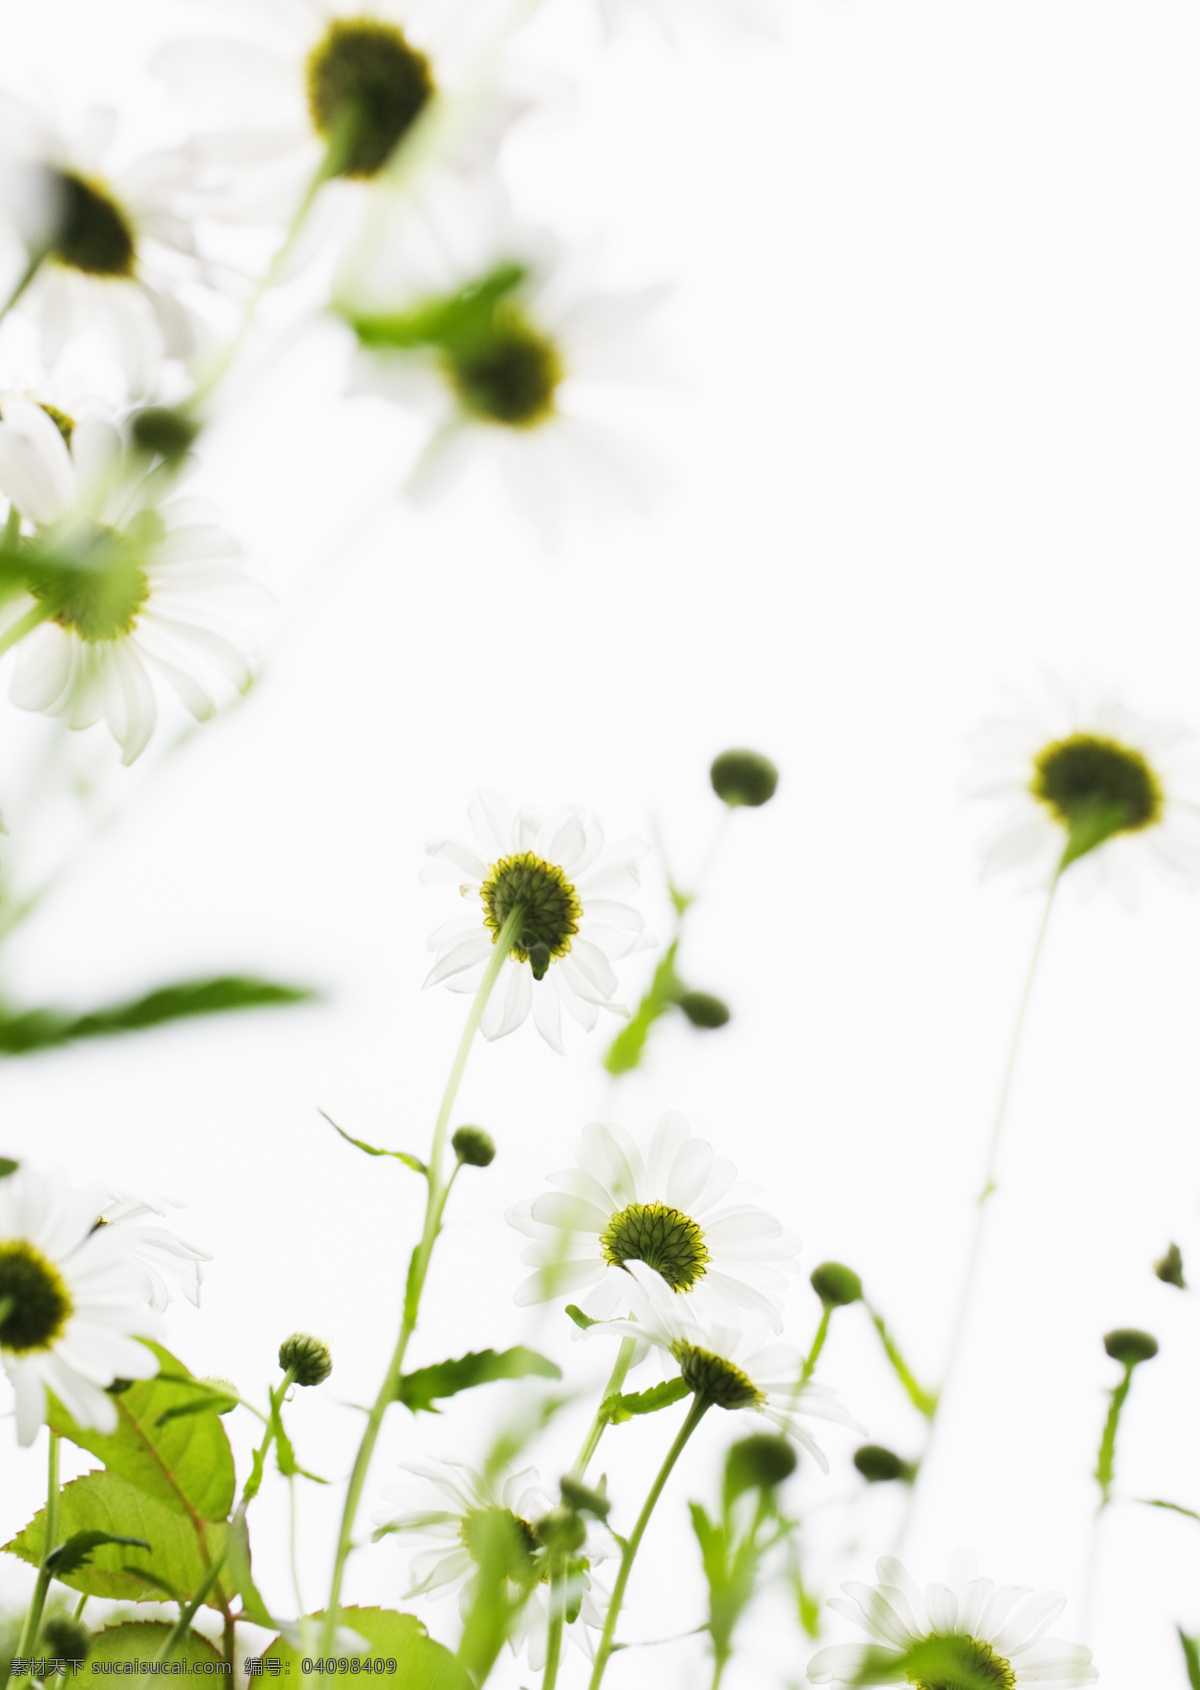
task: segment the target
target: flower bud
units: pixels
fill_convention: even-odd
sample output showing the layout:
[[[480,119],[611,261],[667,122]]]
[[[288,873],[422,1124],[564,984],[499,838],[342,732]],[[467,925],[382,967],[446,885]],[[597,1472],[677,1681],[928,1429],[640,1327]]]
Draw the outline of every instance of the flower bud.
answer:
[[[586,1541],[587,1529],[584,1521],[574,1512],[568,1508],[559,1507],[534,1522],[534,1530],[540,1543],[552,1551],[569,1555],[581,1549]]]
[[[213,1406],[218,1414],[223,1416],[233,1411],[238,1405],[239,1392],[233,1382],[223,1376],[204,1376],[203,1383],[216,1392],[220,1392],[227,1400],[214,1402]]]
[[[775,765],[763,755],[749,750],[737,749],[721,753],[711,765],[710,778],[715,793],[730,807],[759,807],[771,799],[777,789],[778,771]]]
[[[726,1457],[725,1478],[726,1495],[730,1500],[751,1488],[772,1489],[789,1477],[797,1465],[796,1452],[787,1438],[775,1434],[753,1434],[732,1445]]]
[[[280,1367],[286,1371],[294,1370],[295,1383],[306,1387],[318,1385],[330,1375],[332,1368],[331,1354],[328,1345],[313,1336],[301,1333],[294,1333],[281,1344],[278,1357]]]
[[[815,1267],[809,1281],[823,1303],[828,1307],[846,1306],[862,1299],[863,1291],[861,1279],[854,1271],[840,1263],[826,1262]]]
[[[1161,1281],[1173,1285],[1182,1290],[1186,1289],[1183,1271],[1181,1252],[1176,1244],[1172,1241],[1163,1257],[1154,1263],[1154,1272]]]
[[[42,1627],[41,1640],[42,1651],[49,1658],[62,1661],[84,1660],[89,1653],[92,1637],[86,1628],[72,1617],[65,1615],[49,1618]]]
[[[145,454],[159,456],[170,464],[175,464],[190,448],[199,432],[199,426],[180,409],[155,406],[150,406],[137,411],[132,417],[131,432],[134,445]]]
[[[486,1131],[477,1125],[465,1124],[457,1129],[452,1136],[452,1147],[459,1162],[471,1166],[486,1167],[494,1160],[496,1149],[493,1139]]]
[[[1104,1347],[1109,1356],[1127,1368],[1132,1368],[1144,1361],[1153,1358],[1158,1352],[1158,1342],[1152,1335],[1136,1329],[1115,1329],[1104,1337]]]
[[[866,1444],[856,1450],[853,1457],[853,1465],[868,1483],[878,1483],[901,1479],[910,1484],[915,1476],[915,1467],[884,1446]]]
[[[725,1025],[730,1019],[730,1010],[718,997],[702,992],[687,991],[681,994],[677,1000],[678,1006],[693,1026],[702,1029],[714,1029]]]

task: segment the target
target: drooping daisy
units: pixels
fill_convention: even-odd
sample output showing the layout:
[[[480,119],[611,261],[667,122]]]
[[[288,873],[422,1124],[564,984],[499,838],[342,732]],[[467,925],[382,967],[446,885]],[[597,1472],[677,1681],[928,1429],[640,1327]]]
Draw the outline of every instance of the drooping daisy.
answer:
[[[80,1425],[110,1433],[117,1425],[116,1407],[105,1389],[117,1379],[147,1379],[158,1372],[158,1360],[137,1338],[159,1336],[159,1319],[150,1306],[145,1270],[130,1251],[121,1227],[96,1227],[96,1192],[69,1190],[23,1164],[0,1182],[0,1359],[15,1390],[18,1442],[29,1445],[46,1415],[45,1390],[50,1389]]]
[[[410,1478],[384,1493],[392,1506],[374,1515],[378,1535],[400,1531],[428,1545],[412,1555],[411,1583],[405,1601],[422,1594],[457,1595],[465,1618],[474,1594],[473,1586],[489,1523],[501,1516],[515,1529],[515,1542],[524,1565],[522,1578],[510,1581],[510,1599],[524,1598],[509,1641],[515,1654],[525,1651],[532,1671],[540,1671],[544,1664],[550,1593],[547,1554],[536,1527],[554,1506],[539,1482],[537,1472],[530,1467],[491,1484],[466,1463],[450,1461],[401,1467]],[[596,1601],[606,1599],[590,1577],[589,1566],[614,1554],[612,1539],[604,1529],[589,1523],[587,1539],[571,1566],[564,1590],[568,1619],[577,1606],[580,1625],[568,1624],[567,1634],[591,1654],[586,1628],[602,1629],[604,1616]]]
[[[798,1417],[807,1416],[824,1419],[861,1430],[829,1388],[811,1383],[801,1385],[802,1361],[798,1353],[787,1344],[765,1343],[767,1328],[753,1320],[734,1326],[716,1318],[713,1308],[697,1309],[695,1299],[676,1295],[670,1283],[640,1260],[629,1260],[625,1270],[630,1280],[625,1297],[632,1310],[632,1317],[599,1322],[589,1329],[588,1337],[609,1332],[644,1340],[672,1356],[685,1383],[694,1394],[727,1411],[747,1411],[768,1419],[812,1454],[823,1472],[829,1472],[826,1457]]]
[[[177,1200],[159,1195],[144,1199],[126,1191],[112,1191],[98,1218],[106,1226],[120,1227],[127,1253],[141,1264],[147,1276],[151,1308],[165,1310],[172,1296],[168,1281],[174,1282],[193,1305],[198,1306],[203,1273],[201,1264],[212,1259],[211,1255],[186,1242],[167,1228],[146,1223],[144,1217],[151,1215],[162,1217],[171,1209],[183,1207]]]
[[[649,359],[639,333],[664,296],[660,288],[622,294],[597,292],[582,254],[571,259],[550,235],[518,226],[498,192],[475,190],[464,196],[443,195],[419,206],[402,205],[381,227],[365,261],[339,285],[336,309],[353,330],[357,344],[350,391],[379,394],[419,412],[428,421],[428,440],[408,485],[418,502],[435,498],[464,474],[493,468],[521,513],[552,544],[572,506],[600,521],[615,503],[644,507],[655,482],[644,454],[612,427],[605,413],[606,387],[643,376]]]
[[[961,1554],[952,1561],[948,1584],[929,1584],[923,1594],[899,1559],[884,1556],[877,1564],[878,1585],[845,1583],[846,1598],[832,1598],[828,1605],[866,1631],[872,1643],[833,1646],[819,1652],[808,1665],[809,1681],[849,1686],[906,1683],[920,1690],[939,1690],[950,1684],[994,1685],[1000,1690],[1019,1690],[1025,1686],[1068,1688],[1090,1684],[1098,1678],[1088,1648],[1044,1635],[1064,1607],[1066,1598],[1056,1593],[1034,1595],[1025,1587],[996,1587],[992,1580],[977,1578],[973,1558]]]
[[[475,992],[496,940],[515,907],[526,917],[488,1002],[481,1026],[485,1038],[494,1039],[512,1032],[532,1012],[537,1029],[556,1051],[562,1052],[562,1007],[587,1031],[595,1026],[600,1009],[627,1013],[613,998],[618,982],[611,963],[643,944],[641,914],[620,899],[638,887],[637,865],[647,848],[641,841],[626,840],[604,851],[604,832],[596,816],[575,807],[548,813],[526,808],[514,813],[499,795],[485,791],[470,802],[469,813],[478,844],[437,838],[425,848],[436,863],[425,866],[423,880],[467,877],[460,886],[462,896],[478,906],[478,913],[441,926],[427,943],[438,954],[425,986],[445,982],[453,991]]]
[[[116,113],[105,107],[86,111],[77,134],[68,138],[23,102],[0,95],[0,179],[7,204],[32,253],[46,254],[18,306],[39,320],[43,359],[51,367],[72,338],[94,326],[107,341],[134,393],[151,389],[163,357],[184,359],[197,347],[201,322],[181,298],[180,289],[199,275],[189,213],[194,173],[185,154],[177,150],[154,153],[109,178],[101,168],[116,133]]]
[[[173,497],[162,503],[156,477],[126,451],[113,421],[96,413],[74,421],[18,395],[0,399],[0,486],[23,518],[25,571],[30,592],[5,603],[2,614],[8,628],[49,600],[57,607],[20,642],[10,696],[19,707],[65,718],[71,728],[86,728],[104,716],[127,765],[139,756],[153,732],[158,711],[152,674],[167,682],[198,721],[208,719],[216,708],[206,677],[214,672],[242,691],[251,683],[249,665],[219,609],[229,597],[256,592],[236,561],[240,549],[199,500]]]
[[[787,1282],[773,1264],[792,1263],[800,1244],[772,1215],[744,1198],[733,1162],[716,1157],[709,1142],[692,1136],[685,1117],[671,1110],[661,1117],[644,1158],[630,1135],[616,1124],[588,1124],[573,1152],[579,1167],[548,1176],[555,1190],[507,1210],[508,1222],[534,1240],[522,1257],[537,1269],[516,1291],[517,1304],[526,1305],[591,1286],[583,1311],[597,1319],[606,1319],[626,1307],[628,1276],[621,1270],[630,1259],[647,1263],[679,1294],[703,1289],[735,1308],[764,1317],[777,1332],[783,1326],[776,1293]]]
[[[974,795],[994,803],[1001,810],[985,849],[984,874],[1025,867],[1036,885],[1048,886],[1060,868],[1081,864],[1086,878],[1106,882],[1127,901],[1139,858],[1150,859],[1186,883],[1200,878],[1200,774],[1193,735],[1178,725],[1140,718],[1109,696],[1082,705],[1057,686],[1048,683],[1044,703],[1034,707],[1024,702],[1012,716],[986,724],[978,736],[978,768],[971,785]]]

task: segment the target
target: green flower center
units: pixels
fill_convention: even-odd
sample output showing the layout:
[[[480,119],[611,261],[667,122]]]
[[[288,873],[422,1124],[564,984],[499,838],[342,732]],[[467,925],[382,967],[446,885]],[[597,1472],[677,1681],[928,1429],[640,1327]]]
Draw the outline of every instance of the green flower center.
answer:
[[[992,1685],[1002,1690],[1014,1690],[1018,1680],[1009,1662],[995,1652],[988,1642],[959,1633],[933,1635],[914,1643],[904,1655],[903,1668],[909,1685],[918,1690],[985,1690]]]
[[[307,60],[307,98],[312,124],[323,140],[335,140],[341,150],[336,175],[366,180],[378,174],[432,97],[435,87],[428,58],[410,46],[400,28],[365,17],[334,20]]]
[[[520,962],[529,961],[535,979],[542,980],[552,959],[568,953],[583,909],[574,887],[566,878],[561,869],[528,851],[501,859],[490,868],[489,877],[481,889],[485,923],[496,939],[513,910],[520,907],[524,920],[509,954]]]
[[[65,265],[91,275],[114,278],[127,278],[133,275],[136,255],[135,233],[128,216],[102,184],[70,171],[52,171],[59,196],[59,218],[50,249],[52,256]]]
[[[61,1335],[74,1307],[65,1282],[55,1266],[25,1239],[0,1242],[0,1348],[18,1355],[48,1349]]]
[[[680,1339],[672,1347],[672,1353],[679,1366],[685,1384],[699,1397],[726,1410],[760,1407],[765,1398],[745,1373],[726,1359]]]
[[[1101,819],[1105,824],[1105,834],[1136,831],[1149,827],[1161,820],[1164,799],[1160,782],[1142,753],[1112,739],[1086,733],[1076,733],[1047,745],[1035,756],[1030,791],[1068,831]]]
[[[501,1555],[508,1563],[508,1576],[518,1583],[529,1586],[545,1580],[546,1575],[542,1570],[543,1546],[534,1525],[511,1511],[497,1506],[470,1511],[463,1519],[460,1536],[464,1547],[478,1566]]]
[[[149,580],[144,567],[147,539],[159,532],[158,520],[146,514],[148,520],[123,533],[99,523],[71,521],[69,530],[57,544],[55,530],[50,530],[33,545],[26,568],[30,591],[40,600],[53,599],[52,621],[89,644],[125,638],[132,632],[150,593]]]
[[[485,331],[465,337],[462,344],[445,346],[442,356],[447,375],[465,412],[486,422],[519,428],[534,428],[554,414],[556,391],[564,376],[563,363],[554,342],[535,327],[518,307],[503,301],[492,312]]]
[[[658,1202],[633,1203],[613,1215],[600,1238],[601,1249],[608,1264],[618,1266],[629,1260],[640,1260],[656,1271],[678,1292],[688,1292],[704,1275],[711,1256],[704,1243],[702,1229],[689,1216],[674,1208]]]

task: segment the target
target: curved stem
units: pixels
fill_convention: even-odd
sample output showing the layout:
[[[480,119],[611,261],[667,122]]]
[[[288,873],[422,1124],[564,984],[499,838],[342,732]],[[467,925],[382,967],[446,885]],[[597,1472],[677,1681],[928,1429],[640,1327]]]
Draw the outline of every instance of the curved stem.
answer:
[[[469,1012],[439,1108],[427,1170],[427,1201],[422,1237],[412,1255],[408,1273],[400,1332],[378,1394],[370,1410],[350,1479],[339,1535],[329,1599],[322,1629],[321,1654],[331,1655],[346,1560],[349,1554],[356,1515],[384,1413],[396,1395],[408,1344],[417,1323],[420,1301],[453,1175],[447,1180],[442,1173],[449,1122],[470,1051],[492,991],[526,916],[522,905],[516,905],[508,915],[494,941],[493,950]]]
[[[801,1388],[808,1383],[815,1369],[817,1361],[824,1346],[830,1326],[833,1305],[824,1303],[822,1315],[812,1346],[804,1363],[800,1381]]]
[[[570,1472],[572,1478],[581,1481],[609,1422],[603,1408],[605,1401],[620,1390],[631,1365],[637,1341],[626,1336],[622,1340],[612,1371],[601,1396],[601,1400],[591,1425]]]
[[[38,625],[52,615],[54,606],[51,600],[39,600],[20,618],[0,636],[0,658],[6,653]]]
[[[47,1505],[44,1524],[43,1545],[35,1591],[16,1650],[16,1656],[27,1657],[35,1644],[40,1626],[47,1593],[52,1576],[48,1563],[49,1556],[56,1547],[60,1496],[59,1477],[59,1437],[51,1430],[49,1448]]]
[[[693,1400],[687,1416],[652,1485],[632,1533],[624,1547],[619,1572],[610,1603],[588,1690],[598,1690],[613,1647],[614,1634],[630,1573],[652,1512],[678,1458],[697,1425],[710,1405],[709,1399],[696,1396]]]
[[[27,266],[7,299],[0,308],[0,321],[2,321],[17,304],[37,274],[47,254],[46,247],[34,251],[30,256]]]

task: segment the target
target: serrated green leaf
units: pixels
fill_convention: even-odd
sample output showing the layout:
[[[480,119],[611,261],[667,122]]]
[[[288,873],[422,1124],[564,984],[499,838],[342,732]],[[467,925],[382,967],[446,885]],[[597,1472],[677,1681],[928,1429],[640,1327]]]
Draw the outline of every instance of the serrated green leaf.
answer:
[[[59,1531],[71,1536],[81,1533],[106,1533],[121,1538],[136,1537],[152,1544],[149,1552],[135,1552],[115,1541],[95,1547],[92,1563],[59,1575],[61,1582],[89,1595],[134,1600],[159,1599],[153,1585],[139,1576],[143,1558],[148,1571],[177,1591],[189,1593],[199,1585],[210,1563],[223,1547],[227,1527],[222,1523],[193,1520],[112,1472],[96,1472],[66,1484],[60,1495]],[[40,1565],[45,1531],[44,1509],[4,1549],[35,1566]],[[221,1606],[219,1588],[210,1593],[209,1606]],[[208,1555],[201,1553],[201,1535]]]
[[[219,1399],[211,1397],[207,1408],[180,1418],[168,1412],[181,1402],[194,1400],[198,1386],[203,1396],[206,1388],[191,1379],[184,1365],[157,1344],[150,1345],[165,1372],[153,1380],[136,1382],[113,1399],[118,1413],[118,1430],[110,1435],[79,1427],[56,1399],[50,1397],[47,1416],[51,1429],[98,1457],[110,1473],[117,1474],[177,1512],[204,1520],[224,1520],[232,1509],[237,1479],[228,1438],[215,1406]]]
[[[690,1394],[689,1388],[681,1377],[667,1381],[639,1393],[611,1396],[602,1403],[601,1410],[611,1424],[622,1424],[633,1416],[648,1414],[672,1405]]]
[[[323,1110],[318,1109],[321,1115],[345,1141],[369,1155],[376,1157],[390,1157],[398,1160],[419,1174],[427,1176],[428,1170],[426,1165],[420,1158],[405,1152],[377,1148],[364,1141],[349,1135]]]
[[[155,1661],[173,1627],[169,1623],[154,1621],[132,1621],[105,1628],[93,1637],[89,1651],[89,1660],[144,1662]],[[214,1664],[222,1660],[219,1652],[210,1640],[192,1629],[169,1652],[166,1659],[211,1673]]]
[[[415,1616],[376,1608],[351,1607],[340,1610],[340,1622],[370,1643],[370,1659],[396,1663],[396,1672],[387,1676],[399,1690],[473,1690],[471,1679],[464,1668],[448,1650],[429,1637],[426,1628]],[[279,1659],[297,1680],[300,1675],[301,1653],[280,1635],[264,1653],[264,1659]],[[324,1612],[306,1616],[312,1623],[314,1632],[319,1634]]]
[[[93,1550],[102,1544],[116,1544],[136,1547],[149,1551],[152,1545],[143,1539],[94,1530],[76,1533],[49,1553],[46,1560],[46,1565],[55,1577],[62,1579],[69,1573],[90,1562]]]
[[[140,1031],[183,1019],[255,1008],[278,1007],[310,1001],[316,996],[312,989],[289,986],[250,977],[222,976],[165,986],[143,996],[80,1015],[48,1008],[21,1011],[0,1009],[0,1056],[17,1056],[82,1040]]]
[[[534,1375],[554,1379],[562,1378],[561,1371],[555,1363],[522,1345],[500,1352],[489,1350],[475,1352],[425,1368],[404,1376],[399,1382],[397,1399],[413,1411],[439,1412],[432,1407],[434,1400],[448,1397],[482,1384]]]

